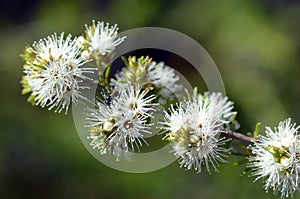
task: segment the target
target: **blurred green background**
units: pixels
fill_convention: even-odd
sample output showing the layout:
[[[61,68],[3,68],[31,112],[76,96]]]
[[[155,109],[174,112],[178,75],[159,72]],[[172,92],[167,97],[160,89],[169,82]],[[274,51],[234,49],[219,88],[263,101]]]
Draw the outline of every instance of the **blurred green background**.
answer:
[[[232,167],[234,158],[220,168],[220,172],[210,175],[205,172],[197,175],[192,171],[186,172],[175,163],[159,171],[143,174],[128,174],[113,170],[101,164],[89,154],[82,144],[76,132],[71,113],[67,115],[54,113],[26,103],[26,96],[22,96],[19,82],[22,74],[22,61],[20,57],[25,45],[55,32],[63,31],[77,35],[81,34],[86,23],[90,24],[92,19],[118,23],[121,31],[142,26],[156,26],[174,29],[190,36],[201,44],[210,54],[218,66],[223,78],[228,96],[235,101],[235,107],[238,112],[238,119],[242,125],[241,131],[252,130],[259,120],[265,125],[274,126],[287,117],[292,117],[294,121],[300,123],[300,94],[299,90],[300,56],[300,2],[296,0],[230,0],[226,1],[156,0],[137,1],[110,0],[81,0],[77,1],[65,0],[46,1],[36,0],[28,1],[12,0],[2,2],[0,22],[0,52],[1,95],[0,102],[0,198],[92,198],[107,199],[130,198],[156,198],[175,199],[184,198],[196,199],[220,198],[225,199],[237,198],[244,199],[275,198],[272,194],[265,194],[260,182],[253,184],[251,178],[239,176],[245,167]],[[298,192],[294,198],[300,197]]]

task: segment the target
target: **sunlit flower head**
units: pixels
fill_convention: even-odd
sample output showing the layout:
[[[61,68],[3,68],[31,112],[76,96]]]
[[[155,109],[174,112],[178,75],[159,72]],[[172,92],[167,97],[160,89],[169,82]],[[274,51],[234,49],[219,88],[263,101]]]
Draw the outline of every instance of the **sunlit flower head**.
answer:
[[[249,147],[254,155],[249,158],[250,162],[248,166],[253,169],[252,176],[256,176],[256,180],[263,179],[265,185],[264,185],[266,192],[271,188],[276,195],[279,191],[282,198],[287,197],[293,196],[294,192],[299,189],[300,156],[300,138],[298,132],[299,126],[291,123],[291,118],[279,123],[278,127],[273,130],[269,127],[266,128],[266,136],[260,136],[257,143]]]
[[[220,132],[223,130],[224,124],[230,122],[225,120],[219,115],[230,115],[235,113],[232,110],[232,103],[228,101],[228,98],[215,93],[206,93],[205,96],[201,95],[192,99],[181,102],[176,106],[172,106],[165,114],[165,122],[163,122],[165,132],[167,133],[165,138],[167,138],[171,143],[173,147],[173,152],[175,156],[179,158],[179,164],[187,169],[195,169],[199,174],[202,170],[202,166],[204,165],[209,173],[211,164],[215,171],[218,171],[219,162],[226,162],[225,159],[229,150],[223,146],[228,140],[223,137],[220,137]],[[223,105],[230,104],[228,107],[217,111],[216,109],[222,101]],[[223,110],[223,114],[219,112]]]
[[[156,97],[155,95],[148,95],[150,88],[142,89],[138,87],[134,88],[133,86],[128,87],[130,88],[125,89],[121,89],[122,94],[124,97],[120,99],[121,100],[117,102],[120,104],[118,105],[123,107],[124,109],[128,109],[136,115],[140,115],[149,116],[155,111],[155,107],[157,104],[153,102]]]
[[[118,29],[117,24],[110,26],[109,23],[99,22],[95,22],[94,19],[91,26],[86,26],[85,36],[84,36],[87,50],[89,55],[90,54],[95,53],[103,56],[114,51],[116,47],[124,41],[126,37],[118,37]]]
[[[87,138],[92,140],[91,145],[95,148],[99,149],[102,154],[109,152],[111,152],[119,161],[122,155],[128,156],[128,152],[138,149],[142,146],[142,142],[146,142],[143,138],[145,134],[152,134],[149,130],[151,126],[148,122],[149,117],[152,117],[153,112],[155,111],[154,106],[157,105],[152,102],[155,99],[155,95],[148,95],[148,90],[140,90],[139,88],[129,87],[129,88],[116,91],[117,92],[111,100],[110,103],[97,102],[97,105],[95,109],[90,109],[87,120],[88,125],[87,126],[90,130],[90,136]]]
[[[56,111],[60,112],[64,109],[67,111],[71,101],[77,103],[82,97],[79,91],[84,88],[79,84],[82,80],[87,79],[86,73],[93,73],[93,68],[84,68],[83,66],[88,60],[80,56],[81,50],[76,44],[77,38],[72,39],[71,34],[64,38],[64,32],[59,35],[54,34],[36,42],[31,47],[27,47],[24,54],[21,56],[25,59],[24,72],[24,76],[22,82],[24,88],[23,93],[31,93],[30,100],[35,104],[44,107],[46,106],[50,109],[56,107]]]

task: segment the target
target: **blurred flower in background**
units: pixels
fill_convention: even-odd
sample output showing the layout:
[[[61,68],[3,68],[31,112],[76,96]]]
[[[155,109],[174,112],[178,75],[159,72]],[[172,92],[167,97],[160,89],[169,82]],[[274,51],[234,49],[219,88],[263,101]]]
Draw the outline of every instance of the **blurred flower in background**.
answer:
[[[204,46],[218,66],[226,87],[227,94],[235,103],[235,108],[238,112],[237,118],[241,125],[241,131],[253,128],[258,121],[273,126],[288,116],[299,123],[300,119],[299,93],[298,89],[300,68],[299,64],[300,28],[299,24],[300,12],[300,4],[295,0],[270,1],[246,0],[217,1],[149,0],[140,1],[136,0],[103,0],[73,1],[63,0],[45,1],[35,0],[29,1],[14,0],[3,2],[0,9],[1,34],[0,39],[2,46],[0,55],[1,97],[0,172],[0,198],[106,198],[181,198],[189,196],[189,198],[253,198],[253,192],[257,199],[275,196],[265,194],[260,183],[253,184],[250,178],[240,178],[237,174],[244,167],[233,167],[232,163],[236,158],[229,159],[229,164],[221,166],[220,172],[209,177],[206,171],[197,176],[192,172],[183,172],[175,163],[167,168],[152,173],[142,174],[126,174],[108,168],[97,161],[85,150],[77,134],[71,117],[46,111],[26,103],[26,96],[20,96],[21,87],[22,59],[18,57],[24,50],[24,46],[55,32],[69,32],[73,35],[78,35],[85,30],[83,24],[90,24],[91,19],[108,21],[112,24],[118,23],[120,31],[145,26],[156,26],[174,29],[190,36]],[[196,86],[201,83],[191,70],[183,65],[175,69],[182,70],[192,84]],[[170,67],[173,60],[155,60],[167,62]],[[300,197],[297,192],[295,198]]]

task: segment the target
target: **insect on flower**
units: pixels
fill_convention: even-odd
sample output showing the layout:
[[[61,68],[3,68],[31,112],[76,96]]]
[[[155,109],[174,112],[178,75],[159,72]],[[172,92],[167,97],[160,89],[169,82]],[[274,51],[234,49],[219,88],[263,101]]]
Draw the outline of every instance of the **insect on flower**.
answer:
[[[102,154],[109,152],[120,160],[122,154],[126,157],[128,157],[128,152],[133,151],[137,148],[138,150],[142,145],[142,141],[146,143],[143,137],[146,134],[152,134],[149,130],[151,126],[147,120],[152,117],[156,104],[152,101],[157,97],[154,95],[148,95],[149,89],[141,89],[138,87],[129,87],[126,89],[121,89],[117,91],[114,97],[105,96],[110,99],[110,103],[105,103],[98,101],[95,109],[88,109],[87,126],[89,129],[90,134],[87,138],[92,140],[90,145],[94,148],[97,148],[100,152]]]

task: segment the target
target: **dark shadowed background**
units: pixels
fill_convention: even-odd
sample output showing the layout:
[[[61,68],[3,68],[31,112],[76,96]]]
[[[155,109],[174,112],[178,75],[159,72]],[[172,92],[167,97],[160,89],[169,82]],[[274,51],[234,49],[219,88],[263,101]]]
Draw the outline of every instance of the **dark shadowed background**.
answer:
[[[156,26],[174,29],[188,35],[199,42],[207,50],[218,66],[223,78],[228,97],[235,101],[235,107],[238,112],[238,119],[242,125],[241,131],[252,130],[259,120],[265,125],[275,126],[281,120],[291,116],[295,122],[300,123],[300,94],[299,90],[300,56],[300,2],[296,0],[236,0],[220,1],[164,0],[129,1],[119,0],[87,0],[59,0],[49,1],[35,0],[29,1],[11,0],[1,2],[0,11],[0,72],[1,76],[0,93],[0,198],[90,198],[109,199],[128,198],[136,199],[143,198],[148,199],[153,198],[176,199],[184,198],[199,199],[221,198],[226,199],[239,198],[244,199],[275,198],[271,193],[265,195],[260,182],[253,184],[251,178],[239,176],[245,167],[236,167],[232,165],[235,158],[231,158],[228,164],[221,166],[220,172],[210,175],[206,172],[196,175],[193,171],[187,172],[179,168],[177,163],[155,172],[144,174],[128,174],[113,170],[101,164],[89,154],[80,141],[74,125],[71,112],[67,115],[54,113],[26,103],[26,96],[22,96],[20,82],[23,62],[20,57],[25,45],[55,32],[64,32],[79,35],[84,29],[84,24],[90,24],[92,19],[118,23],[120,31],[145,26]],[[197,83],[197,78],[191,80]],[[296,193],[295,198],[300,196]]]

